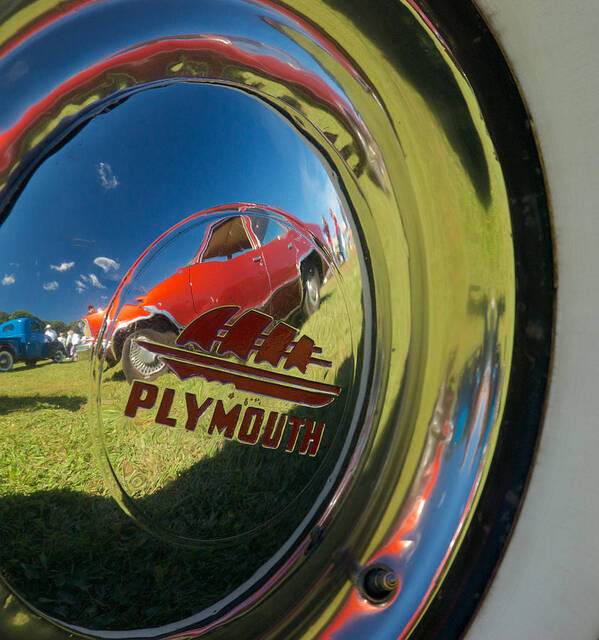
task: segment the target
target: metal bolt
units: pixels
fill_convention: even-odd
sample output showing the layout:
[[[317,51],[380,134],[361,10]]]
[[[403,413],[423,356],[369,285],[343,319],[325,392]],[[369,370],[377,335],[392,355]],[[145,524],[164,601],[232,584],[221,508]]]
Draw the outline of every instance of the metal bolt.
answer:
[[[390,601],[399,588],[400,582],[394,571],[388,567],[381,565],[373,565],[365,569],[360,576],[359,584],[360,590],[366,599],[370,601],[374,604],[383,604]]]

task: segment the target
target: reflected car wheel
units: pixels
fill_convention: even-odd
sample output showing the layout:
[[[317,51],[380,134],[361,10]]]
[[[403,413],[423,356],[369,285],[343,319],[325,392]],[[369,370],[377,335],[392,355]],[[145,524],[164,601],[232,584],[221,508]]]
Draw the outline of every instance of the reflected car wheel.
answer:
[[[311,263],[309,263],[302,268],[302,280],[303,300],[302,304],[303,310],[306,316],[312,315],[320,307],[320,279],[318,271],[315,265]]]
[[[153,380],[159,377],[168,371],[168,369],[161,358],[151,353],[139,345],[136,340],[142,338],[146,340],[163,344],[174,344],[176,336],[173,332],[160,332],[156,330],[148,328],[134,330],[125,340],[122,353],[122,361],[123,371],[128,381],[131,382],[135,379]]]
[[[9,372],[12,368],[14,363],[14,359],[12,353],[7,350],[0,350],[0,371],[5,372]]]

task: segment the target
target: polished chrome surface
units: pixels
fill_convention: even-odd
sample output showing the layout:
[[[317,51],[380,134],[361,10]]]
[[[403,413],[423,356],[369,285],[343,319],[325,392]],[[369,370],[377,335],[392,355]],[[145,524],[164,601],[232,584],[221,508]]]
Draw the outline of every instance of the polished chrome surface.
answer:
[[[100,460],[106,460],[105,479],[117,502],[143,527],[170,543],[202,548],[197,559],[207,567],[200,579],[206,583],[220,570],[214,560],[220,543],[233,567],[228,573],[230,579],[250,560],[252,571],[279,550],[287,536],[308,526],[327,488],[333,486],[356,430],[356,342],[365,339],[359,303],[368,295],[362,293],[355,245],[341,207],[336,216],[345,230],[340,239],[344,250],[334,255],[332,240],[321,230],[323,216],[306,222],[282,210],[253,203],[237,203],[198,212],[171,227],[144,251],[124,278],[104,313],[86,316],[90,326],[104,324],[96,333],[93,392],[100,406],[92,418]],[[251,576],[247,567],[236,579],[240,584]],[[330,321],[348,338],[340,343]],[[339,209],[340,199],[330,204]]]
[[[270,637],[397,638],[413,630],[458,550],[493,454],[509,380],[515,309],[514,263],[508,200],[502,173],[476,99],[449,48],[414,2],[393,7],[393,30],[402,45],[384,50],[380,18],[365,19],[368,9],[303,0],[292,5],[244,0],[167,3],[119,1],[34,4],[5,9],[0,56],[1,310],[26,309],[42,319],[82,324],[83,340],[66,363],[2,373],[1,455],[8,463],[0,484],[0,558],[5,604],[0,622],[6,638],[21,633],[59,638],[74,632],[100,637]],[[244,352],[223,346],[242,317],[266,322]],[[260,360],[260,349],[278,330],[293,332],[279,360]],[[390,597],[365,597],[364,575],[383,566]],[[318,361],[283,369],[304,336]],[[206,330],[213,312],[223,314],[207,347],[193,331]],[[290,395],[274,398],[256,384],[277,379]],[[307,385],[329,394],[320,400],[296,396]],[[285,441],[273,437],[273,425],[285,414]],[[275,242],[286,259],[268,257]],[[280,231],[261,236],[269,224]]]

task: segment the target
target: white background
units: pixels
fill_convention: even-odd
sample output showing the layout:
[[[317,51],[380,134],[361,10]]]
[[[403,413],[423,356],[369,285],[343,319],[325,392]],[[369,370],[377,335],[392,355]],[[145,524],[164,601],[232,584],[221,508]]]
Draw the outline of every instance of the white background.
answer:
[[[599,35],[599,2],[595,0],[481,0],[477,3],[500,43],[514,71],[532,115],[546,169],[554,223],[559,283],[555,350],[549,402],[534,473],[513,538],[489,592],[466,640],[542,639],[595,640],[599,637],[599,330]]]

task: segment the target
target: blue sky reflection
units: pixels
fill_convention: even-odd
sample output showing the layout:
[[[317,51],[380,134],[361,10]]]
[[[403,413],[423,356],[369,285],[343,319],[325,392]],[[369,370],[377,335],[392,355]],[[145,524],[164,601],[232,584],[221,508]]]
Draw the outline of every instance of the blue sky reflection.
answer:
[[[280,115],[259,100],[234,89],[204,84],[181,83],[137,93],[116,108],[95,118],[55,154],[46,159],[27,184],[0,232],[0,310],[26,309],[45,319],[75,320],[85,314],[88,305],[105,306],[125,272],[144,249],[163,232],[192,213],[221,204],[236,202],[254,202],[279,207],[306,221],[319,223],[330,207],[339,214],[338,196],[324,167],[314,151]]]

